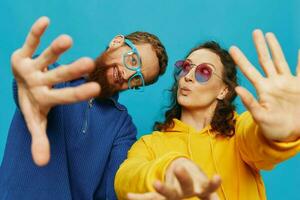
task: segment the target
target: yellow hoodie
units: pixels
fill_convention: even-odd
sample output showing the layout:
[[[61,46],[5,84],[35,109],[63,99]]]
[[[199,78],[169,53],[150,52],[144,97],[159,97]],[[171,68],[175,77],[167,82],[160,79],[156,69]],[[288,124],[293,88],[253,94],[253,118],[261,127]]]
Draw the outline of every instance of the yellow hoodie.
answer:
[[[224,200],[266,200],[264,184],[260,174],[260,169],[268,170],[272,169],[274,165],[287,159],[293,156],[300,151],[300,140],[292,142],[274,142],[265,139],[258,129],[249,112],[245,112],[240,116],[236,117],[235,135],[231,137],[226,137],[212,133],[209,126],[198,132],[192,127],[174,118],[175,125],[174,128],[166,132],[154,132],[139,139],[132,147],[128,153],[128,157],[120,167],[116,175],[115,182],[115,189],[119,199],[126,199],[127,192],[142,193],[148,192],[154,190],[152,185],[155,180],[159,180],[164,181],[165,172],[171,161],[179,157],[186,157],[192,160],[210,177],[215,174],[219,174],[222,179],[222,183],[217,192],[220,198]]]

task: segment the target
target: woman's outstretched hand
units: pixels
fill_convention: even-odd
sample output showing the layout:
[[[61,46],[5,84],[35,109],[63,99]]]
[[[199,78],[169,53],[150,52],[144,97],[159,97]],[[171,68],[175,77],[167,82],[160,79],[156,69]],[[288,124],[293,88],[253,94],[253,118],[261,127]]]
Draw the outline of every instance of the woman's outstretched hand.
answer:
[[[217,195],[216,190],[220,187],[221,183],[221,178],[216,175],[210,179],[206,175],[194,162],[186,158],[177,158],[170,164],[166,171],[165,178],[165,182],[157,181],[154,184],[155,192],[151,192],[142,194],[128,194],[128,200],[153,200],[151,199],[159,200],[180,200],[185,198],[194,197],[198,197],[204,200],[217,200],[219,199]]]
[[[300,117],[300,51],[298,54],[298,63],[296,75],[293,75],[285,58],[284,54],[278,41],[273,33],[268,33],[264,36],[262,30],[255,30],[253,33],[253,38],[256,48],[260,64],[265,73],[265,77],[253,66],[242,52],[238,48],[234,46],[230,48],[230,53],[242,72],[254,86],[257,92],[258,100],[246,89],[240,86],[236,88],[236,91],[241,98],[244,104],[251,114],[266,138],[270,140],[281,141],[294,141],[300,137],[300,125],[299,121]],[[271,56],[269,50],[270,48]]]

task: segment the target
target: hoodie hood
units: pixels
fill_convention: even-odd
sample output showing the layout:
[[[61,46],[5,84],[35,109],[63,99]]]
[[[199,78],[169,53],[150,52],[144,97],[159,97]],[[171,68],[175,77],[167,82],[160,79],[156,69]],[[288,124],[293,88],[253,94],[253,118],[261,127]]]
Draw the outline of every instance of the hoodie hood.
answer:
[[[173,119],[174,125],[174,127],[169,129],[167,132],[168,133],[179,133],[186,134],[187,140],[186,146],[188,154],[191,160],[194,160],[193,152],[191,148],[191,135],[194,134],[199,134],[197,135],[203,134],[207,134],[209,138],[209,151],[211,152],[212,160],[213,164],[217,174],[220,174],[218,168],[216,161],[217,160],[215,156],[213,140],[214,135],[213,134],[211,131],[211,126],[210,124],[203,128],[202,130],[198,131],[193,127],[192,126],[181,121],[175,118]],[[225,192],[223,187],[221,183],[221,190],[225,197]],[[238,117],[237,113],[233,114],[235,115],[234,118]]]
[[[207,132],[212,128],[210,127],[212,126],[208,125],[202,129],[203,130],[198,131],[193,127],[192,126],[181,121],[175,118],[173,119],[174,125],[174,127],[167,130],[169,132],[179,132],[188,134],[191,133],[195,133],[199,134]]]

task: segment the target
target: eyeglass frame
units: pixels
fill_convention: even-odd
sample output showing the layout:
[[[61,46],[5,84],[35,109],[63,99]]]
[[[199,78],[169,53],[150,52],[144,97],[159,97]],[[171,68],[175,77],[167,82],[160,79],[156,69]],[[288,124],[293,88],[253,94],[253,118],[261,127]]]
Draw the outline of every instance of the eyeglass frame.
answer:
[[[215,67],[212,64],[208,63],[202,63],[197,65],[193,63],[192,62],[192,61],[188,59],[183,59],[185,60],[177,60],[174,65],[177,70],[180,70],[177,72],[175,72],[175,77],[177,81],[181,78],[184,77],[189,73],[192,68],[196,68],[201,65],[203,64],[207,64],[208,66],[212,68],[212,74],[216,75],[216,77],[223,81],[227,84],[234,88],[236,87],[236,84],[230,80],[222,78],[223,77],[219,75],[214,71],[216,71]],[[183,76],[179,77],[179,75],[183,69],[178,69],[178,67],[176,65],[177,61],[178,62],[181,61],[188,62],[190,64],[191,68],[187,74]],[[212,78],[210,77],[207,81],[203,82],[196,81],[200,84],[205,84]],[[196,73],[195,71],[194,73]],[[196,77],[196,74],[195,75]]]
[[[125,38],[124,41],[131,49],[131,50],[124,53],[123,56],[123,63],[126,68],[132,71],[136,71],[135,72],[128,80],[128,88],[132,90],[144,91],[145,83],[145,81],[142,73],[141,72],[141,58],[139,53],[136,47],[130,40]],[[131,53],[135,53],[137,55],[138,59],[138,65],[137,67],[127,66],[126,62],[125,61],[125,57]],[[140,76],[142,81],[142,86],[136,86],[132,87],[130,82],[135,76]]]

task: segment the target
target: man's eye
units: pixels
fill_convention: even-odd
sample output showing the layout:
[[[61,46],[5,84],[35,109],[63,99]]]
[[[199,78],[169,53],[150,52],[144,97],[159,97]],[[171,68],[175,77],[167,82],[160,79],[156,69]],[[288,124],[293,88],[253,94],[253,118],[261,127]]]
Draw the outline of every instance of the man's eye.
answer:
[[[133,57],[132,56],[131,62],[132,66],[135,66],[137,64],[137,60]]]
[[[132,84],[133,82],[134,86],[141,85],[142,83],[141,79],[138,77],[136,77],[132,79]]]

